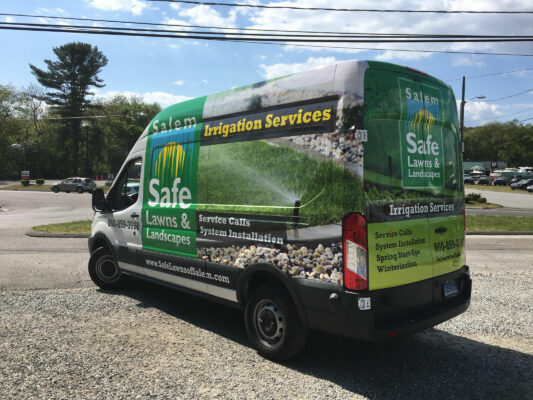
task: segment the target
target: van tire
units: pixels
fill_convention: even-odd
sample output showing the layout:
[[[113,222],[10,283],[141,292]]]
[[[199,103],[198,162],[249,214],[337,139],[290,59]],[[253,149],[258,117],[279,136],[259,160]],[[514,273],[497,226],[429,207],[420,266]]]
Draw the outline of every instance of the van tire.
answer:
[[[124,277],[118,266],[117,262],[109,250],[104,247],[99,247],[91,254],[88,265],[88,271],[92,281],[99,287],[105,290],[117,289],[121,287]]]
[[[82,193],[84,192],[84,189],[81,187],[77,187],[76,191],[81,194]]]
[[[260,287],[253,292],[245,308],[245,325],[248,337],[260,355],[266,358],[277,361],[287,360],[301,352],[307,340],[308,330],[299,317],[292,301],[287,293],[276,286],[266,285]]]

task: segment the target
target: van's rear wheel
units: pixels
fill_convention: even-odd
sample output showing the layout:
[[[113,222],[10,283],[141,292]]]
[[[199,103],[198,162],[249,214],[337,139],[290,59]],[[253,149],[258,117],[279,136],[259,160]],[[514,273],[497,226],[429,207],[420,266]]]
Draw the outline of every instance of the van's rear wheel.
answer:
[[[80,194],[84,192],[84,189],[81,187],[77,187],[77,189],[76,189],[79,194],[80,192]]]
[[[285,360],[298,354],[303,348],[307,339],[307,327],[302,323],[290,298],[286,293],[275,286],[262,286],[253,292],[246,306],[245,313],[245,325],[248,336],[253,345],[262,356],[274,360]]]
[[[104,247],[100,247],[93,252],[89,260],[88,267],[89,274],[93,282],[102,289],[116,289],[120,287],[123,280],[123,276],[116,261],[110,251]]]

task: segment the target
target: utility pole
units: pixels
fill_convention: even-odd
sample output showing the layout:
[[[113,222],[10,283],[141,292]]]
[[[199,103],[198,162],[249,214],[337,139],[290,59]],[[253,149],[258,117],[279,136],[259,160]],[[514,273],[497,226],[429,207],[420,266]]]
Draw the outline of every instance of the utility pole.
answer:
[[[463,76],[462,81],[462,98],[460,106],[460,134],[461,148],[461,152],[464,152],[463,130],[464,121],[464,117],[465,97],[465,76]]]

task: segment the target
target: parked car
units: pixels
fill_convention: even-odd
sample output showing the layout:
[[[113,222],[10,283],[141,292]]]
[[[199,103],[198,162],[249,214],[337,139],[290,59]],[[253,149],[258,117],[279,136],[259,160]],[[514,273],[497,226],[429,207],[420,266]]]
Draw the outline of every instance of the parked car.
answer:
[[[529,192],[533,192],[533,185],[529,186],[525,189]]]
[[[51,186],[51,190],[55,193],[62,191],[67,192],[67,193],[77,191],[75,192],[82,193],[87,192],[92,193],[93,190],[96,189],[96,183],[93,178],[71,177],[59,182],[58,182]]]
[[[488,176],[482,176],[478,179],[477,184],[480,185],[490,185],[490,180]]]
[[[475,184],[475,180],[470,176],[464,176],[463,180],[464,182],[464,184]]]
[[[511,188],[514,190],[515,189],[519,189],[526,190],[527,187],[533,185],[533,179],[524,179],[516,183],[511,184]]]
[[[493,182],[493,185],[498,186],[507,186],[509,182],[509,178],[504,176],[500,176],[500,177],[495,178]]]
[[[516,176],[512,178],[509,181],[509,185],[513,185],[512,184],[520,182],[520,181],[524,179],[523,178],[519,176]]]

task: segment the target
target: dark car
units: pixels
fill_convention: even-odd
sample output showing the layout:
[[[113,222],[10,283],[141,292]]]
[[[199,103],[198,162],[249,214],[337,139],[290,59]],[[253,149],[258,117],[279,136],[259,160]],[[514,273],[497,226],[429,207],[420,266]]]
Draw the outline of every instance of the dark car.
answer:
[[[525,189],[529,192],[533,192],[533,185],[529,186]]]
[[[509,178],[504,176],[500,176],[500,177],[495,178],[493,182],[493,185],[498,186],[507,186],[509,182]]]
[[[527,187],[533,185],[533,179],[524,179],[516,183],[511,184],[511,188],[514,190],[515,189],[519,189],[526,190]]]
[[[464,176],[463,180],[464,182],[464,184],[475,184],[475,179],[474,181],[473,177],[469,176]]]
[[[524,179],[523,178],[519,176],[516,176],[512,178],[509,181],[509,185],[513,185],[512,184],[520,182],[520,181]]]
[[[62,191],[69,193],[69,192],[74,191],[81,193],[87,192],[91,193],[96,187],[96,182],[91,178],[74,177],[72,178],[68,178],[62,181],[58,182],[51,186],[51,190],[55,193]]]
[[[490,185],[490,180],[488,176],[481,176],[477,182],[478,185]]]

